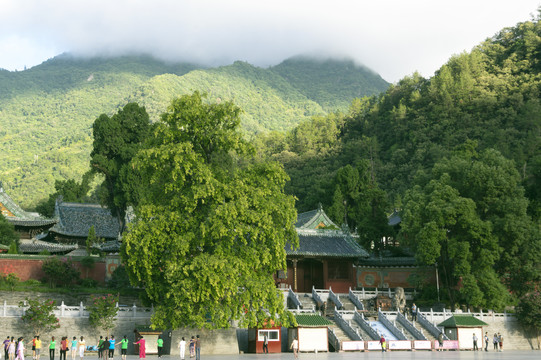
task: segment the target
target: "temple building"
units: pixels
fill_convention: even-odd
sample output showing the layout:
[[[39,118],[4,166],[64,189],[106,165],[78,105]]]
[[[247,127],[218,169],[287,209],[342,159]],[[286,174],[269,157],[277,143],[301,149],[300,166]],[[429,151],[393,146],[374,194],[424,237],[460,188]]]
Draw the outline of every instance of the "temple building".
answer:
[[[48,240],[54,240],[55,242],[67,244],[77,243],[81,246],[85,246],[89,231],[93,225],[96,237],[101,238],[106,245],[117,244],[120,233],[120,223],[117,218],[112,215],[110,210],[98,204],[63,202],[61,197],[56,201],[55,208],[55,218],[57,221],[55,225],[49,229]]]
[[[345,229],[341,229],[331,221],[320,206],[317,210],[302,213],[298,215],[296,229],[299,239],[299,248],[292,250],[290,244],[286,245],[287,263],[287,271],[282,271],[277,274],[277,285],[282,288],[290,287],[296,292],[311,292],[313,286],[317,289],[326,289],[330,287],[337,292],[347,292],[349,288],[355,289],[357,285],[355,264],[359,258],[366,258],[370,255],[359,245],[354,237]]]
[[[2,214],[7,220],[10,223],[14,226],[19,235],[21,240],[28,240],[45,231],[51,227],[56,223],[56,219],[50,219],[43,217],[38,214],[25,211],[10,197],[4,189],[0,182],[0,210]]]

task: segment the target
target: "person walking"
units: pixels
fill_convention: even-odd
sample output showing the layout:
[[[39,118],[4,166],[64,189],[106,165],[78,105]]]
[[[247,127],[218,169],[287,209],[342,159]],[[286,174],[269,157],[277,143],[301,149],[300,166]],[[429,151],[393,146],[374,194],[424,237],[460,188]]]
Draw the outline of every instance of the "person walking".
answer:
[[[30,345],[32,345],[31,350],[32,348],[32,359],[34,360],[36,359],[35,346],[36,336],[34,336],[32,340],[32,344]]]
[[[195,355],[195,339],[193,335],[190,340],[189,346],[190,358],[193,358]]]
[[[412,315],[412,321],[416,321],[417,319],[417,307],[415,303],[414,302],[411,309]]]
[[[489,340],[488,332],[486,332],[484,337],[485,345],[485,351],[488,352],[488,348]]]
[[[440,332],[438,336],[438,342],[439,346],[438,351],[443,351],[443,343],[444,341],[443,332]]]
[[[75,336],[72,338],[71,345],[71,356],[72,360],[75,360],[77,352],[77,348],[78,348],[77,344],[77,340]]]
[[[478,351],[479,349],[477,343],[478,339],[475,333],[474,333],[472,337],[473,343],[473,351]]]
[[[292,349],[294,354],[294,358],[297,359],[298,357],[299,344],[296,335],[293,340],[290,348]]]
[[[56,344],[55,338],[53,335],[49,344],[49,352],[50,360],[54,360],[55,356],[55,352]]]
[[[160,358],[162,357],[163,347],[163,340],[161,336],[162,335],[159,335],[157,341],[158,358]]]
[[[9,360],[14,360],[15,356],[16,349],[14,337],[11,337],[11,338],[8,351]]]
[[[380,340],[380,345],[383,353],[384,352],[386,351],[386,341],[383,335],[381,335]]]
[[[262,348],[263,353],[267,353],[268,355],[268,336],[266,332],[265,332],[263,340],[263,350]]]
[[[41,342],[39,334],[36,338],[35,344],[36,354],[36,360],[40,360],[42,344],[42,340]]]
[[[499,332],[498,334],[498,338],[500,350],[500,352],[503,352],[503,334],[502,336]]]
[[[24,360],[24,349],[25,351],[24,343],[24,339],[25,338],[21,337],[18,339],[17,354],[17,359],[20,360]]]
[[[114,357],[114,352],[116,344],[116,341],[113,334],[110,338],[109,341],[108,358],[111,359],[115,358]]]
[[[8,360],[9,356],[9,346],[11,341],[9,336],[7,336],[7,338],[3,341],[4,349],[4,359],[7,360]]]
[[[495,332],[493,338],[493,342],[494,350],[497,351],[498,351],[498,347],[499,339],[497,334]]]
[[[121,347],[121,356],[122,360],[126,360],[127,354],[128,344],[129,342],[126,335],[124,335],[124,336],[120,343]]]
[[[61,338],[60,349],[60,360],[66,360],[66,356],[68,349],[69,345],[69,341],[67,337],[68,336],[65,336]]]
[[[84,358],[85,348],[85,341],[83,336],[81,336],[80,339],[78,346],[79,346],[79,356],[81,360]]]
[[[97,346],[98,352],[98,359],[100,359],[102,358],[102,354],[103,350],[102,345],[104,341],[103,338],[103,336],[100,336]]]
[[[146,353],[145,340],[143,336],[141,336],[141,338],[136,342],[133,344],[138,344],[139,346],[139,358],[141,359],[145,359],[146,357]]]
[[[102,360],[107,360],[108,355],[109,343],[108,337],[105,337],[105,339],[102,344],[101,346],[102,354]]]
[[[184,360],[185,356],[185,352],[186,342],[184,337],[182,337],[179,343],[180,359],[183,360]]]
[[[201,344],[200,336],[198,335],[196,335],[195,347],[196,359],[196,360],[200,360]]]

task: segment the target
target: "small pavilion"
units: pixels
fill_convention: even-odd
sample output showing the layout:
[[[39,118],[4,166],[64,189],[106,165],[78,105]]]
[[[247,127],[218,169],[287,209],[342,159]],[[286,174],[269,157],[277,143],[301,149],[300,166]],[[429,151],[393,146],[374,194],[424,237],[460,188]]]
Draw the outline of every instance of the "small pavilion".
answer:
[[[293,250],[290,245],[286,245],[287,263],[287,271],[280,272],[277,277],[278,286],[284,288],[290,287],[296,292],[311,292],[313,286],[317,289],[327,289],[331,286],[334,292],[348,292],[349,288],[356,289],[356,271],[353,264],[360,258],[366,258],[370,255],[361,247],[347,229],[341,229],[331,221],[320,205],[317,210],[302,213],[298,215],[296,229],[299,239],[299,248]]]

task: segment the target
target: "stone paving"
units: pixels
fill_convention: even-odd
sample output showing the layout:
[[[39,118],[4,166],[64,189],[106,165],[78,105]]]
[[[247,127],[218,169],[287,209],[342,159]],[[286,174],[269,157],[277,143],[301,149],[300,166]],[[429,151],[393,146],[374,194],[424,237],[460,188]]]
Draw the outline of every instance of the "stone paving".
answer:
[[[301,353],[298,360],[338,360],[342,359],[346,360],[361,359],[449,359],[474,360],[490,360],[494,359],[501,360],[539,360],[541,357],[541,351],[535,351],[484,352],[460,351],[439,352],[425,351],[419,351],[415,352],[407,351],[398,351],[382,353],[378,352],[326,353]],[[294,360],[293,353],[282,353],[278,354],[249,354],[227,355],[201,355],[201,360],[286,360]],[[180,360],[180,356],[163,356],[161,360]],[[158,360],[157,355],[150,355],[145,359],[150,360]],[[129,355],[127,360],[139,360],[138,356],[133,355]],[[85,356],[84,360],[93,360],[98,358],[90,356]],[[191,358],[187,355],[184,360],[193,360],[196,358]],[[120,357],[115,357],[115,360],[120,360]]]

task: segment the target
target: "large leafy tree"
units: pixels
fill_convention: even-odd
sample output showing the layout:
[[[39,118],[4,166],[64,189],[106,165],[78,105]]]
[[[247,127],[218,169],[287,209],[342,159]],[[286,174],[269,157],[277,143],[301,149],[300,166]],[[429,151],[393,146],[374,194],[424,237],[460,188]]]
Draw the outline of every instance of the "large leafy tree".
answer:
[[[372,173],[369,160],[362,160],[357,162],[356,166],[347,165],[339,169],[336,174],[334,182],[334,193],[331,207],[329,209],[329,215],[336,221],[341,221],[347,223],[347,225],[358,233],[361,244],[368,249],[373,246],[376,251],[383,250],[383,244],[380,240],[388,233],[387,218],[386,214],[387,204],[386,194],[379,188]]]
[[[419,260],[423,263],[431,265],[437,263],[442,271],[442,278],[452,302],[465,302],[471,305],[502,308],[508,299],[507,285],[517,292],[525,291],[530,283],[539,278],[535,268],[535,260],[539,241],[534,227],[526,212],[528,203],[524,196],[524,191],[520,184],[520,178],[512,161],[505,159],[498,151],[488,150],[478,154],[475,149],[475,144],[469,142],[453,156],[438,162],[427,177],[420,176],[417,184],[406,193],[401,234],[405,243],[413,247]]]
[[[249,326],[262,325],[269,319],[279,320],[285,327],[295,320],[284,310],[282,297],[275,288],[273,275],[277,270],[286,268],[284,247],[298,245],[294,224],[296,217],[293,197],[285,195],[283,190],[287,177],[281,166],[274,162],[257,162],[252,160],[253,150],[238,131],[240,108],[229,102],[210,104],[204,102],[204,97],[197,92],[174,100],[158,124],[148,148],[141,151],[132,162],[134,170],[147,184],[137,201],[137,221],[123,239],[123,259],[132,282],[144,288],[150,300],[157,304],[152,323],[158,327],[194,326],[199,327],[228,327],[231,320],[239,320]]]
[[[10,246],[14,242],[18,247],[19,237],[13,225],[0,213],[0,244]]]
[[[150,133],[151,126],[146,109],[135,103],[129,103],[116,114],[110,117],[105,114],[100,115],[93,124],[93,133],[94,139],[90,162],[93,169],[105,176],[102,193],[103,201],[119,220],[122,225],[124,224],[125,213],[132,193],[135,192],[139,183],[138,178],[134,177],[129,164],[132,159],[142,147]]]

